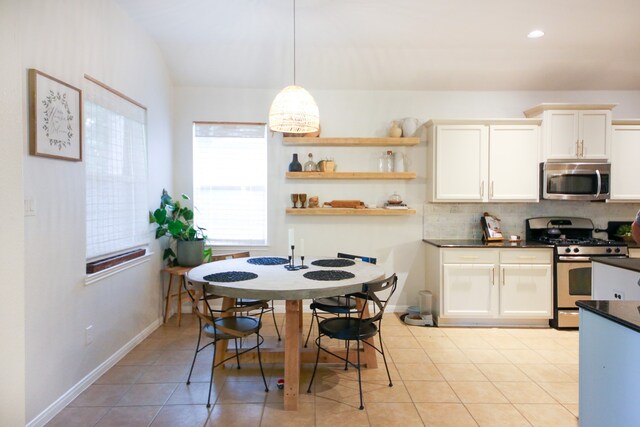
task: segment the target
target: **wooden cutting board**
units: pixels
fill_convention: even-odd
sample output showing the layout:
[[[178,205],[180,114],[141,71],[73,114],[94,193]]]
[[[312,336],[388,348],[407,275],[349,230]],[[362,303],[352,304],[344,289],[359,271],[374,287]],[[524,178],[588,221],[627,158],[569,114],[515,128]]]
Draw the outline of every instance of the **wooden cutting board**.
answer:
[[[334,200],[330,202],[325,202],[324,205],[326,205],[330,206],[334,208],[347,208],[364,209],[365,207],[364,202],[363,202],[359,200]]]

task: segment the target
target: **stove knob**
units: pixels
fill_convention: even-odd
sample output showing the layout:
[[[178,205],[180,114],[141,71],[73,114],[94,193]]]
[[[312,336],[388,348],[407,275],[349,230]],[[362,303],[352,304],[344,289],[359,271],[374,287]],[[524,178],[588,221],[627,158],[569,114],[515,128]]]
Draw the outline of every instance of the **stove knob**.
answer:
[[[617,253],[621,252],[620,251],[620,248],[616,248],[615,251]]]
[[[611,248],[607,248],[606,251],[607,253],[611,253],[612,251],[612,249]]]
[[[579,247],[578,249],[577,247],[573,249],[574,254],[575,253],[578,253],[579,251]]]
[[[571,249],[567,247],[565,250],[566,253],[570,253],[571,251]]]

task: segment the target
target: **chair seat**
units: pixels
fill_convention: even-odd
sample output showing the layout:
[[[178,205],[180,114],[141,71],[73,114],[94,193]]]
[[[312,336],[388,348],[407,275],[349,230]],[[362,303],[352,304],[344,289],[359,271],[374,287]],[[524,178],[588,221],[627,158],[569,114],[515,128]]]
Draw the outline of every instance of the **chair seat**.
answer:
[[[333,297],[329,297],[314,299],[310,307],[313,310],[318,310],[330,313],[337,314],[344,314],[350,312],[356,308],[356,303],[355,299],[344,296],[337,296]]]
[[[376,335],[378,330],[377,326],[373,322],[361,327],[362,321],[361,319],[353,317],[341,317],[323,320],[319,325],[320,332],[325,335],[331,338],[343,340],[361,340],[369,338]]]
[[[215,320],[215,324],[225,328],[235,330],[238,334],[237,336],[229,334],[218,329],[214,330],[213,326],[206,324],[203,328],[203,333],[211,338],[228,339],[240,338],[242,336],[246,336],[255,333],[260,329],[261,325],[259,320],[250,316],[228,316],[230,317],[219,318]]]

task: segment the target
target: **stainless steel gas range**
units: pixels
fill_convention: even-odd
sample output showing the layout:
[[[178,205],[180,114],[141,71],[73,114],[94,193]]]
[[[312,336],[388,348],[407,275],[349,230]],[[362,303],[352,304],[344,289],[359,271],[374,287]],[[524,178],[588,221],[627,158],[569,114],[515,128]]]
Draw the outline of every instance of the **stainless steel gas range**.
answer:
[[[538,217],[526,219],[526,241],[534,241],[554,245],[554,316],[550,323],[552,327],[560,329],[565,328],[577,328],[579,324],[578,309],[575,303],[579,300],[591,300],[591,257],[614,257],[623,258],[628,257],[628,249],[626,243],[617,241],[593,238],[594,224],[590,219],[573,217]]]

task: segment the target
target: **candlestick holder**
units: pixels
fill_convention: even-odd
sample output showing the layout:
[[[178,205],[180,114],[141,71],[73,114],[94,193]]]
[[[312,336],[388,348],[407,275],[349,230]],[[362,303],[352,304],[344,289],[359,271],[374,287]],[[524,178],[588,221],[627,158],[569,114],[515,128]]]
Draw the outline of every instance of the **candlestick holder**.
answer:
[[[289,263],[285,265],[283,267],[289,271],[295,271],[303,269],[308,269],[309,267],[304,265],[304,256],[301,256],[301,265],[296,266],[295,263],[295,245],[291,245],[291,255],[288,257]]]

